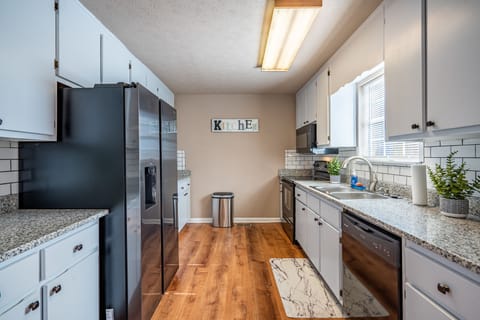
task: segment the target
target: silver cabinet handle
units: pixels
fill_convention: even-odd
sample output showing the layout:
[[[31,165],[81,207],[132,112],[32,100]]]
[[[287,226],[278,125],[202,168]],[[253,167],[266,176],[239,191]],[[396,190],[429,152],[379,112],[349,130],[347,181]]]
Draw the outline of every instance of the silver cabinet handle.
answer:
[[[39,308],[40,304],[38,300],[36,301],[31,303],[27,306],[25,310],[25,314],[27,314]]]
[[[60,284],[55,286],[50,290],[50,294],[48,295],[52,296],[58,293],[62,290],[62,286]]]

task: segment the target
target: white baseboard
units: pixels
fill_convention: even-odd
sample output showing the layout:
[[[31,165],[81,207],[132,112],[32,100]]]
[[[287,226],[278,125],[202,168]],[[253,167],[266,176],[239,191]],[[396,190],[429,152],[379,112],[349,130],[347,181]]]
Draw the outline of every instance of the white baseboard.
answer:
[[[279,217],[234,217],[234,223],[277,223],[281,222],[281,218]],[[212,218],[189,218],[188,223],[196,224],[205,223],[212,223]]]
[[[209,223],[211,224],[213,220],[212,218],[190,218],[187,223],[198,224],[205,223]]]

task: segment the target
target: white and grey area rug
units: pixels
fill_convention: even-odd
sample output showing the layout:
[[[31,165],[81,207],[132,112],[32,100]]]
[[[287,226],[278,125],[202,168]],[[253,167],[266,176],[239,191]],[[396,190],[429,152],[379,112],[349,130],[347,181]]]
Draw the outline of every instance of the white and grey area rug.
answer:
[[[270,260],[271,266],[286,314],[289,318],[337,318],[360,317],[383,317],[388,316],[388,312],[368,291],[361,283],[357,281],[358,286],[348,292],[344,292],[344,295],[354,295],[361,298],[362,302],[355,306],[350,310],[343,309],[327,288],[323,281],[315,271],[308,260],[303,258],[275,258]],[[347,276],[354,277],[348,270],[345,270]]]

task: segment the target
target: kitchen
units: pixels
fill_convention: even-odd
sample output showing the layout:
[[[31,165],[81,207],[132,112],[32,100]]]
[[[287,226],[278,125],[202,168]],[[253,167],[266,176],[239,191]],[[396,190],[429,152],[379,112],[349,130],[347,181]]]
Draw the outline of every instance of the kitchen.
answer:
[[[0,86],[4,99],[0,108],[0,319],[185,319],[202,317],[208,319],[368,318],[379,319],[475,319],[479,309],[474,302],[480,291],[479,192],[460,194],[470,207],[467,219],[456,219],[440,213],[436,184],[426,170],[465,163],[463,178],[473,187],[480,174],[480,115],[478,105],[478,35],[480,6],[476,0],[452,1],[349,0],[300,1],[316,10],[298,54],[294,53],[287,72],[268,72],[264,44],[269,25],[267,13],[288,0],[231,2],[195,1],[23,0],[2,3],[0,13],[3,69]],[[212,192],[234,192],[233,228],[212,228]],[[280,281],[278,270],[290,275],[298,269],[310,275],[314,301],[298,291],[290,301],[283,293],[290,291],[289,281]],[[386,255],[376,252],[367,263],[361,234],[346,235],[349,230],[365,229],[395,244]],[[362,290],[371,291],[372,304],[360,303],[367,314],[347,307],[348,280],[360,278]],[[214,120],[250,120],[257,125],[240,132],[215,132]],[[332,160],[339,159],[342,185],[328,183]],[[389,266],[381,271],[356,267],[371,264]],[[287,198],[284,180],[294,184]],[[281,215],[291,209],[292,225]],[[377,294],[375,287],[395,287]],[[162,110],[175,114],[168,120]],[[367,277],[391,272],[393,276]],[[100,112],[107,104],[112,112]],[[357,180],[350,189],[351,175]],[[319,174],[325,181],[311,179]],[[151,228],[157,230],[147,240]]]

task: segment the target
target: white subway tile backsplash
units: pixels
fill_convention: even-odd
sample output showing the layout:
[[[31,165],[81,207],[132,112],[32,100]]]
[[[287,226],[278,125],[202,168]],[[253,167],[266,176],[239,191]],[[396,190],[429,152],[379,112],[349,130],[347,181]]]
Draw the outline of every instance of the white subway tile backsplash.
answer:
[[[9,195],[11,192],[10,188],[10,184],[0,184],[0,196],[2,196]]]
[[[411,177],[411,170],[410,166],[406,167],[401,167],[400,170],[400,175],[407,176]]]
[[[464,161],[466,163],[466,167],[468,170],[479,171],[480,171],[480,158],[465,158]]]
[[[11,170],[14,171],[18,171],[19,169],[19,160],[10,160],[11,164]]]
[[[390,174],[383,174],[382,177],[382,181],[392,183],[394,182],[394,176]]]
[[[462,139],[457,139],[453,140],[454,139],[450,140],[442,140],[440,141],[442,146],[449,146],[458,145],[462,145]]]
[[[10,160],[0,160],[0,171],[10,171]]]
[[[18,149],[16,148],[0,148],[0,159],[18,159]]]
[[[424,145],[425,147],[440,146],[440,141],[435,141],[431,140],[433,141],[424,141]]]
[[[467,171],[466,174],[466,178],[469,182],[473,182],[475,180],[476,176],[476,172],[474,171]]]
[[[480,145],[480,138],[471,138],[467,139],[463,139],[463,145],[475,144]]]
[[[431,157],[446,157],[450,154],[451,150],[451,147],[449,146],[445,146],[443,147],[432,147],[431,150]]]
[[[476,148],[476,157],[479,158],[480,158],[480,145],[477,145]]]
[[[467,145],[465,146],[453,146],[452,148],[452,152],[458,152],[453,156],[456,157],[460,158],[467,157],[475,157],[475,145]]]
[[[13,183],[18,182],[18,172],[14,171],[9,171],[7,172],[0,172],[0,184]]]
[[[400,175],[400,167],[394,166],[389,166],[388,169],[388,173],[391,174],[396,175]]]
[[[394,176],[394,183],[400,184],[403,185],[407,185],[407,177],[398,175]]]
[[[425,158],[425,164],[430,167],[433,168],[436,164],[440,164],[441,163],[440,158]]]
[[[431,148],[429,147],[425,147],[424,150],[424,157],[430,157],[431,155]]]
[[[19,193],[19,183],[12,183],[11,186],[11,192],[12,194],[16,194]]]

